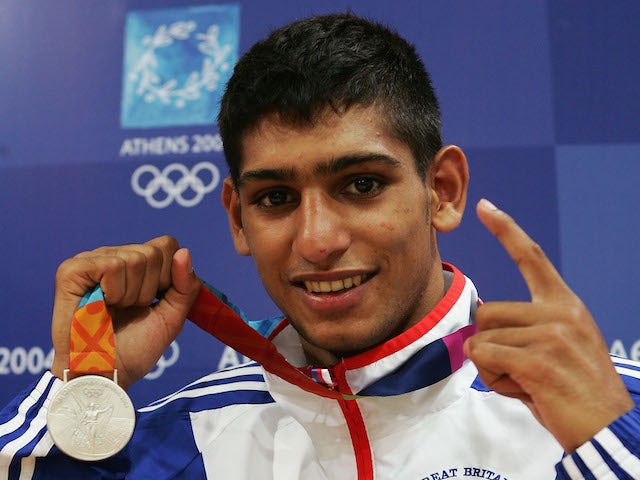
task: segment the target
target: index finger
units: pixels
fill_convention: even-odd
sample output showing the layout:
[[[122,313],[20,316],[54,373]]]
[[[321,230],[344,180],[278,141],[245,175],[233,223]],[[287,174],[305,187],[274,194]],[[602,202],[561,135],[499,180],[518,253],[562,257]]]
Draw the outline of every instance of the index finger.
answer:
[[[507,214],[485,199],[481,199],[478,203],[476,208],[479,219],[485,226],[499,241],[517,266],[523,277],[531,294],[532,301],[547,300],[552,297],[562,297],[573,294],[539,245],[531,239],[527,233]]]

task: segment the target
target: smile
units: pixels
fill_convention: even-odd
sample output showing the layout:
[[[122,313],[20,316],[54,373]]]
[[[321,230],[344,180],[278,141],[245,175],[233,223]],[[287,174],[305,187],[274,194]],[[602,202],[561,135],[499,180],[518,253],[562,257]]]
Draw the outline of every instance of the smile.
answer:
[[[340,280],[326,281],[304,281],[305,288],[310,292],[315,293],[328,293],[337,292],[359,286],[362,282],[366,280],[366,275],[358,275]]]

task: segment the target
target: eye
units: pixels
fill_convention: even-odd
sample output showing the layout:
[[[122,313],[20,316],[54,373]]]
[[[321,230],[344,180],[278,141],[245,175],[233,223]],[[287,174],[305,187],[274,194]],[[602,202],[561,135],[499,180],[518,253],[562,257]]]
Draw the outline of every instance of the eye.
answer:
[[[357,177],[350,182],[347,186],[345,190],[346,193],[352,195],[364,196],[376,194],[381,189],[383,185],[381,181],[376,179],[372,177]]]
[[[259,197],[255,203],[261,207],[270,208],[277,207],[289,203],[293,201],[293,195],[289,191],[285,190],[272,190]]]

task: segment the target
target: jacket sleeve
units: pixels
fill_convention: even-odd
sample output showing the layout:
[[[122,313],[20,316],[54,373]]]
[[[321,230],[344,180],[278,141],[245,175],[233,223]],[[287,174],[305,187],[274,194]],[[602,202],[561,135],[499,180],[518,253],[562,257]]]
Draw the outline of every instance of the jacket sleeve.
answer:
[[[580,447],[570,455],[565,456],[556,468],[559,479],[564,480],[595,479],[600,480],[631,479],[640,479],[640,363],[618,358],[613,358],[616,369],[621,376],[635,403],[636,407],[596,434],[594,438]]]
[[[0,411],[0,478],[66,478],[75,479],[122,478],[130,465],[125,451],[106,461],[95,463],[79,462],[62,453],[53,443],[47,431],[46,423],[47,407],[50,399],[62,385],[62,381],[53,376],[50,372],[45,372],[34,384],[31,388],[24,391]]]

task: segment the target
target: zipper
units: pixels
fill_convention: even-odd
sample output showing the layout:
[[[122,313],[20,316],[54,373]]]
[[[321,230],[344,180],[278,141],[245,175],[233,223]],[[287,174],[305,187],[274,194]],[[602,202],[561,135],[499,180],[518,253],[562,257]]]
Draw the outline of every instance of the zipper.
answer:
[[[362,413],[359,407],[357,397],[351,390],[344,375],[344,370],[340,368],[340,375],[332,367],[329,372],[335,386],[334,389],[342,394],[342,398],[337,400],[344,416],[350,435],[355,456],[358,480],[373,480],[374,476],[373,459],[371,447]]]

